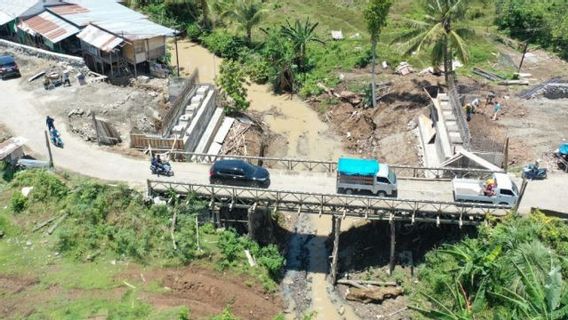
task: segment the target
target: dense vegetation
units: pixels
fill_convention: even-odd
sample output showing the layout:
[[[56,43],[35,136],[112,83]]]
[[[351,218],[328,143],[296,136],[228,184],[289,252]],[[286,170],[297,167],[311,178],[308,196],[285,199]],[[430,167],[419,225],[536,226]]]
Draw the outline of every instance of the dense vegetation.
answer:
[[[568,227],[562,221],[539,214],[535,214],[528,218],[510,217],[506,222],[480,228],[478,237],[464,240],[456,244],[446,245],[428,254],[420,272],[420,294],[419,301],[429,301],[429,307],[416,308],[430,319],[537,319],[568,319],[568,258]]]
[[[111,289],[116,286],[113,277],[126,265],[133,263],[144,268],[163,267],[180,267],[192,263],[240,274],[244,274],[251,278],[252,287],[255,277],[267,292],[275,292],[285,262],[276,245],[261,246],[246,236],[242,236],[231,230],[217,230],[209,223],[202,224],[197,235],[196,220],[202,220],[204,205],[195,199],[180,201],[174,197],[169,205],[156,205],[145,201],[140,193],[122,185],[114,186],[72,177],[61,177],[47,171],[20,171],[14,175],[9,171],[4,171],[4,177],[9,177],[10,182],[0,183],[0,202],[7,205],[0,213],[0,275],[19,274],[27,270],[38,276],[48,269],[47,276],[40,278],[40,289],[55,284],[66,287]],[[138,289],[131,288],[120,300],[108,301],[100,298],[72,301],[64,299],[48,306],[41,306],[36,318],[63,318],[86,318],[99,310],[105,310],[109,319],[187,319],[191,312],[186,308],[176,308],[162,312],[153,309],[151,305],[141,301]],[[43,237],[44,232],[64,215],[66,217],[49,238]],[[250,250],[258,263],[258,267],[250,267],[244,253],[244,249]],[[175,248],[170,233],[174,210],[176,213]],[[235,319],[229,309],[214,319]],[[52,219],[53,223],[38,231],[33,231],[43,222]],[[33,243],[33,252],[18,243]],[[33,188],[25,197],[21,191],[25,187]]]
[[[370,30],[369,19],[387,14],[390,1],[376,1],[357,0],[348,2],[326,0],[308,1],[292,0],[285,3],[267,0],[131,0],[130,5],[143,11],[159,22],[187,32],[187,37],[200,43],[222,58],[237,61],[251,80],[258,83],[271,83],[275,92],[296,92],[306,96],[321,93],[320,82],[333,87],[340,82],[339,73],[367,66],[376,52],[378,61],[387,61],[392,67],[405,59],[417,67],[443,64],[444,68],[451,70],[453,58],[466,63],[465,74],[474,66],[491,68],[498,57],[494,42],[501,37],[498,28],[520,40],[551,49],[566,57],[568,52],[568,3],[563,0],[538,1],[534,0],[403,0],[394,2],[376,50],[373,39],[377,39],[374,26]],[[335,41],[330,39],[330,30],[342,30],[346,39]],[[514,66],[506,66],[512,70],[496,70],[508,76],[514,71]],[[373,7],[378,10],[374,15],[364,12]],[[246,102],[246,92],[242,92],[238,99]]]
[[[547,48],[551,49],[557,52],[565,58],[568,58],[568,2],[564,0],[496,0],[496,6],[497,16],[496,23],[500,28],[506,31],[512,36],[521,40]]]

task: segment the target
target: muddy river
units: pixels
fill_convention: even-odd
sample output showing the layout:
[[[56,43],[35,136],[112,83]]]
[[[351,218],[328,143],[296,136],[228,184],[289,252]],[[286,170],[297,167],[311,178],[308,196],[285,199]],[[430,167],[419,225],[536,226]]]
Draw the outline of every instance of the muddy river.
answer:
[[[274,95],[268,85],[251,84],[248,88],[248,98],[251,102],[250,110],[264,114],[264,121],[274,133],[279,134],[288,140],[286,152],[282,152],[286,157],[297,158],[304,158],[320,160],[334,160],[343,154],[339,138],[332,134],[327,124],[320,120],[317,113],[310,108],[306,103],[296,96],[284,95]],[[222,59],[216,57],[204,48],[186,40],[178,42],[180,68],[182,75],[189,75],[196,67],[199,72],[199,81],[205,83],[214,83],[217,72]],[[172,50],[172,63],[176,62],[175,48]]]
[[[348,306],[341,303],[326,278],[329,252],[325,245],[325,240],[331,229],[331,218],[310,216],[299,220],[298,229],[314,235],[308,237],[305,232],[299,232],[291,239],[288,270],[284,280],[284,293],[291,305],[295,305],[293,295],[296,299],[311,301],[309,309],[315,311],[318,319],[333,320],[358,318]],[[262,113],[265,122],[272,132],[283,136],[288,141],[286,152],[281,152],[279,156],[324,160],[334,160],[343,154],[339,138],[333,135],[328,127],[308,105],[296,96],[284,95],[274,95],[267,85],[250,84],[248,88],[248,97],[251,102],[249,110]],[[199,72],[199,81],[205,83],[214,83],[221,60],[202,47],[189,41],[178,41],[179,62],[182,75],[189,75],[196,67]],[[301,288],[300,292],[293,292],[295,287],[286,285],[295,281],[305,281],[306,275],[310,283]],[[296,319],[299,315],[295,312],[288,313],[288,319]],[[175,48],[172,48],[172,62],[176,62]],[[303,256],[306,262],[296,261],[298,256]],[[297,272],[303,268],[307,268],[308,272]]]

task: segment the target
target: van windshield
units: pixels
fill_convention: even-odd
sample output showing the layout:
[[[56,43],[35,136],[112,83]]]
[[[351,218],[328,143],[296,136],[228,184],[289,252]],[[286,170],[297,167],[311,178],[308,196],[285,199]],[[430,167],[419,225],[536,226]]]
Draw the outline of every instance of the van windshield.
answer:
[[[392,184],[396,184],[397,182],[396,176],[394,172],[390,167],[389,169],[388,178],[391,183]]]
[[[512,189],[514,193],[514,194],[518,196],[519,194],[517,186],[513,181],[512,183]]]

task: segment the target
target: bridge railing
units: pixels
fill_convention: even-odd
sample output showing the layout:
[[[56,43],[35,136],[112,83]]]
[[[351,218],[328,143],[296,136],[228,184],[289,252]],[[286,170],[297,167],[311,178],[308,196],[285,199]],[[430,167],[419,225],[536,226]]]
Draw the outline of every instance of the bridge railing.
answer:
[[[324,215],[349,216],[363,218],[371,220],[395,220],[415,222],[448,223],[463,225],[474,225],[483,222],[488,215],[501,216],[506,215],[510,208],[505,206],[467,203],[444,202],[424,200],[371,197],[347,195],[302,192],[213,185],[195,184],[171,181],[155,180],[147,180],[148,191],[150,195],[175,193],[183,195],[192,194],[209,201],[209,205],[212,209],[216,206],[234,208],[241,208],[262,207],[291,212],[301,212]]]
[[[224,159],[241,159],[268,168],[279,169],[293,171],[305,171],[335,173],[337,169],[337,161],[325,161],[301,159],[249,156],[225,155],[219,155],[178,151],[167,149],[154,149],[151,151],[168,153],[171,160],[184,162],[203,163],[207,164]],[[401,165],[389,165],[394,171],[399,179],[425,179],[429,180],[450,179],[457,177],[486,178],[495,172],[489,170],[456,168],[441,168],[410,166]]]

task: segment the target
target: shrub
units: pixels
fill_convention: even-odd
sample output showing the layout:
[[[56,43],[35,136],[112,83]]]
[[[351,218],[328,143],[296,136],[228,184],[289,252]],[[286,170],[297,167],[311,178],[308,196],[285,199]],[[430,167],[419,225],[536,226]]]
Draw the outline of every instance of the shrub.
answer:
[[[246,72],[250,80],[258,84],[263,84],[267,83],[272,76],[274,72],[272,66],[268,62],[257,55],[255,55],[253,60],[246,64]]]
[[[266,268],[269,274],[273,279],[278,277],[282,268],[285,263],[285,259],[280,253],[275,245],[272,244],[267,246],[260,249],[259,256],[257,260],[259,264]]]
[[[224,60],[220,68],[219,76],[217,80],[217,85],[219,86],[229,99],[228,103],[225,106],[225,112],[229,114],[244,111],[248,109],[250,103],[247,99],[247,90],[244,85],[245,83],[244,71],[241,65],[237,62],[233,60]]]
[[[203,33],[202,29],[201,28],[198,24],[194,23],[191,23],[187,25],[186,30],[187,36],[190,40],[195,41],[199,41],[201,36]]]
[[[211,320],[239,320],[232,312],[230,307],[229,306],[225,308],[221,314],[217,315],[212,317]]]
[[[223,58],[231,59],[235,59],[235,60],[239,58],[239,50],[245,45],[239,38],[235,37],[224,31],[215,31],[209,34],[205,34],[200,37],[203,45],[215,54]]]
[[[27,203],[27,198],[20,192],[16,191],[13,195],[10,200],[10,208],[13,212],[18,213],[22,212],[26,207]]]
[[[30,194],[29,200],[33,202],[45,202],[52,199],[60,200],[66,196],[69,190],[61,180],[53,174],[45,170],[25,170],[17,173],[13,182],[13,186],[18,187],[33,187],[33,190]]]

